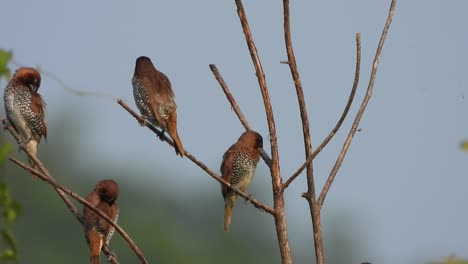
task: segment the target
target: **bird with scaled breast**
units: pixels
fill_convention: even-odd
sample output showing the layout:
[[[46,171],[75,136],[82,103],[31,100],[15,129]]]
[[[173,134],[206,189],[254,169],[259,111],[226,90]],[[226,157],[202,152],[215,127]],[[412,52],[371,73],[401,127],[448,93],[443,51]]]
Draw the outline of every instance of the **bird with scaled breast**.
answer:
[[[222,163],[220,169],[223,178],[227,181],[234,187],[244,192],[249,185],[255,173],[256,167],[258,163],[260,155],[259,148],[263,148],[263,140],[260,134],[252,130],[248,130],[241,135],[236,143],[231,146],[224,154]],[[224,184],[221,184],[221,189],[225,204],[224,215],[224,231],[227,232],[231,222],[232,210],[238,195],[232,190]]]
[[[137,58],[132,83],[135,102],[143,117],[152,124],[160,128],[164,131],[167,131],[173,140],[176,153],[182,157],[185,155],[185,152],[178,134],[177,127],[177,114],[176,109],[177,107],[174,98],[174,93],[171,87],[171,84],[167,76],[155,68],[151,60],[148,57],[142,56]]]
[[[32,156],[37,157],[38,146],[42,137],[47,138],[47,127],[45,119],[46,104],[38,92],[41,82],[41,75],[35,68],[27,67],[23,67],[16,70],[13,76],[7,85],[4,92],[4,100],[6,115],[9,122],[21,138],[20,144],[29,151]],[[36,168],[34,163],[30,158],[29,162],[32,168]],[[37,177],[33,174],[33,178]]]
[[[90,264],[99,264],[100,253],[103,246],[108,245],[114,232],[114,228],[111,224],[91,210],[91,209],[84,205],[83,213],[83,217],[85,236],[89,246],[90,258]],[[109,217],[116,223],[118,219],[119,208],[116,202],[119,195],[119,185],[113,180],[102,180],[97,183],[94,189],[85,199],[90,203]]]

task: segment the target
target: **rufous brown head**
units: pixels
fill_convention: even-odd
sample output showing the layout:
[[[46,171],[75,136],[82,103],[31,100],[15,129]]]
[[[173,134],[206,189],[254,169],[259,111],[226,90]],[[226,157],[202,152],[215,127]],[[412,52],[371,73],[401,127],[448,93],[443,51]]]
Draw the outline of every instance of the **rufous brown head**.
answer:
[[[117,182],[113,180],[109,179],[107,180],[102,180],[98,182],[96,186],[94,191],[99,195],[100,199],[110,204],[114,203],[117,199],[119,195],[119,187]]]
[[[149,57],[143,56],[141,56],[136,59],[135,68],[135,74],[139,73],[148,72],[152,72],[156,71],[156,70],[152,62]]]
[[[257,149],[259,148],[263,148],[263,140],[262,136],[258,133],[252,130],[247,130],[239,137],[238,142],[241,142],[246,145],[253,148]]]
[[[13,79],[28,87],[32,92],[37,93],[38,90],[40,86],[41,80],[41,76],[39,72],[35,68],[29,67],[23,67],[18,69],[17,69],[14,75],[13,74]]]

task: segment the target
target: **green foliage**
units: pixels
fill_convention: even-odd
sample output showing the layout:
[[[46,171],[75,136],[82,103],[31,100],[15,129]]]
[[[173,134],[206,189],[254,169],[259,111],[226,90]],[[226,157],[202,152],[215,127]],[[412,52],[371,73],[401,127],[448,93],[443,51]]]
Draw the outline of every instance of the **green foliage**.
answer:
[[[19,203],[12,198],[8,185],[4,182],[3,175],[0,179],[0,211],[1,215],[0,222],[0,231],[1,237],[0,242],[0,261],[13,261],[17,260],[17,249],[14,235],[12,230],[12,226],[21,211],[21,207]],[[4,166],[4,164],[7,158],[8,154],[13,148],[12,144],[4,144],[0,146],[0,166]]]
[[[11,71],[8,67],[8,63],[9,63],[13,56],[13,55],[12,51],[8,51],[6,50],[0,49],[0,81],[2,77],[5,77],[8,81],[11,77]]]
[[[461,146],[462,150],[465,150],[463,151],[468,152],[468,140],[465,140],[461,142]]]
[[[468,261],[466,260],[462,260],[458,259],[454,256],[450,256],[445,260],[441,262],[429,262],[429,264],[468,264]]]

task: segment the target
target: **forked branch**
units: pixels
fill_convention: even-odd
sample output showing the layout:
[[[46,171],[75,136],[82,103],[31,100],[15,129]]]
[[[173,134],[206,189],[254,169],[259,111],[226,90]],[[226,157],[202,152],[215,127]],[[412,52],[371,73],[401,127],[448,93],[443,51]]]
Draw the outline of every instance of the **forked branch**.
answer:
[[[210,68],[221,87],[231,105],[232,109],[234,110],[240,121],[246,130],[251,130],[251,127],[241,110],[235,99],[229,89],[223,78],[214,64],[209,64]],[[271,167],[271,159],[268,155],[264,150],[263,147],[260,152],[260,154],[262,158],[269,167]]]
[[[274,209],[255,199],[251,195],[244,192],[238,189],[233,186],[228,182],[219,176],[210,169],[189,152],[185,148],[185,156],[188,158],[213,178],[222,184],[227,186],[242,197],[251,203],[257,208],[272,215],[275,213]],[[153,132],[157,135],[159,135],[163,132],[150,124],[138,114],[133,110],[124,102],[120,98],[116,101],[120,105],[132,115],[138,122],[138,123],[143,124]],[[170,145],[174,147],[173,142],[171,139],[164,135],[161,139]]]
[[[288,59],[288,63],[296,91],[301,118],[303,133],[305,157],[312,156],[312,146],[310,136],[310,132],[308,116],[300,77],[295,58],[292,42],[290,23],[289,0],[283,0],[284,30],[285,45]],[[307,192],[303,195],[308,201],[313,229],[313,234],[316,259],[316,264],[324,264],[324,259],[323,244],[320,214],[320,211],[317,205],[316,196],[315,184],[313,170],[313,164],[312,161],[307,164]],[[284,190],[284,186],[282,186],[282,191]]]
[[[142,263],[146,264],[148,263],[143,254],[137,246],[124,230],[116,223],[109,217],[107,215],[80,196],[71,190],[66,188],[59,184],[54,180],[47,176],[33,169],[29,166],[16,159],[12,157],[9,157],[9,160],[26,170],[41,178],[43,180],[55,188],[58,189],[72,197],[80,203],[89,208],[98,215],[112,225],[119,234],[124,238],[135,253]]]
[[[258,54],[250,29],[243,5],[241,0],[235,0],[237,11],[243,30],[247,46],[249,50],[253,64],[255,68],[256,74],[263,100],[268,124],[271,148],[272,162],[270,168],[270,172],[272,179],[273,198],[275,213],[275,225],[280,252],[283,264],[292,264],[292,257],[289,243],[287,226],[285,212],[284,198],[282,190],[282,181],[280,173],[279,154],[277,142],[277,136],[274,117],[264,72]]]
[[[328,178],[318,199],[318,204],[319,208],[321,208],[328,192],[339,169],[340,168],[348,149],[355,134],[358,128],[361,119],[368,103],[372,95],[375,80],[379,62],[388,31],[390,27],[392,20],[396,3],[396,0],[392,0],[386,22],[380,39],[374,59],[370,77],[368,86],[366,94],[357,113],[351,128],[345,141],[343,145],[342,149]]]
[[[39,160],[28,151],[23,145],[19,143],[21,139],[12,126],[7,122],[6,118],[3,118],[2,121],[4,129],[8,130],[13,137],[17,142],[21,150],[25,152],[28,157],[30,158],[43,174],[49,178],[54,181],[54,178],[50,175],[48,171],[45,167],[40,160]],[[54,188],[58,195],[59,195],[76,219],[83,225],[83,220],[81,216],[78,212],[75,206],[68,198],[60,189]],[[113,264],[118,264],[119,262],[116,256],[106,244],[103,248],[103,251],[106,255],[109,261]]]
[[[287,188],[302,172],[308,165],[324,148],[331,140],[340,128],[346,117],[348,113],[354,99],[356,91],[358,86],[360,73],[361,53],[361,48],[360,33],[356,33],[356,61],[354,81],[351,92],[349,97],[345,108],[340,118],[335,126],[332,130],[322,142],[306,160],[300,168],[285,182],[283,186],[283,190]]]

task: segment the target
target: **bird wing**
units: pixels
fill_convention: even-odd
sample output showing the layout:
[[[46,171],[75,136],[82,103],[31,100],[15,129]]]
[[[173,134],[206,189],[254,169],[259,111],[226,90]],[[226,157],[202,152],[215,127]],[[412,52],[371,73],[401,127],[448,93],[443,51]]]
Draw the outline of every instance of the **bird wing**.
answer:
[[[165,122],[171,114],[172,112],[176,111],[176,104],[174,98],[174,93],[173,93],[169,79],[161,72],[154,72],[156,73],[144,77],[144,86],[148,88],[148,93],[154,96],[149,96],[149,102],[151,110],[159,123],[163,126],[163,128],[167,127]]]
[[[83,212],[83,216],[85,233],[86,237],[88,237],[88,233],[92,230],[95,224],[97,216],[93,211],[86,206],[84,206]],[[94,206],[96,206],[99,202],[99,198],[97,193],[93,191],[84,199]]]
[[[40,134],[44,136],[45,140],[47,137],[47,125],[45,119],[46,104],[40,95],[36,93],[33,93],[31,97],[31,104],[30,106],[31,110],[39,119],[40,125],[39,123]],[[38,127],[34,124],[27,124],[31,127]],[[33,118],[34,121],[37,118]]]
[[[223,156],[223,159],[220,170],[222,175],[222,178],[226,180],[226,181],[230,183],[231,181],[232,173],[233,161],[235,152],[233,151],[231,146],[231,148],[227,150]],[[226,195],[230,190],[226,185],[223,184],[221,185],[223,197],[227,196]]]

